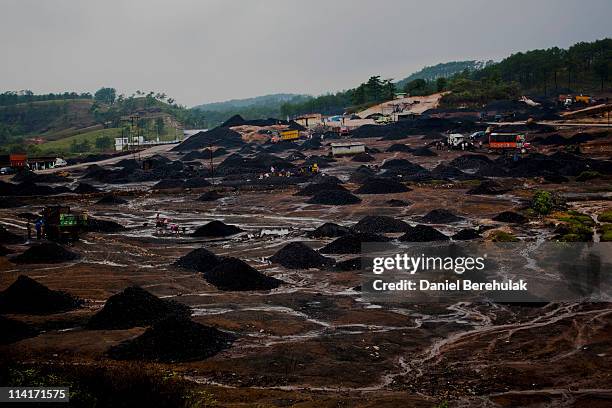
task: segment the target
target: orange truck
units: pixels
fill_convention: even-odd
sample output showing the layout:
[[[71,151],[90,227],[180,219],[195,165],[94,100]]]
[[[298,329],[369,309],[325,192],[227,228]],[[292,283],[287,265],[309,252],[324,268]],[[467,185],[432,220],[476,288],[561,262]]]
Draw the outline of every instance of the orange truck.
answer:
[[[518,133],[489,133],[489,149],[496,151],[518,150],[524,153],[530,144],[525,141],[525,135]]]

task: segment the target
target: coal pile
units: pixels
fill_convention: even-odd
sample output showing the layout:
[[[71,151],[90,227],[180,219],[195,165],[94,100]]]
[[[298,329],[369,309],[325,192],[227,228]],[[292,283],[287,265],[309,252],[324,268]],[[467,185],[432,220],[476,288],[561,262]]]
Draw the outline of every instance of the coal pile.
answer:
[[[405,242],[428,242],[445,241],[449,240],[449,237],[430,226],[424,225],[416,225],[415,227],[411,227],[410,230],[400,237],[399,240]]]
[[[100,219],[89,217],[87,221],[87,224],[84,228],[85,231],[90,232],[113,233],[124,231],[125,227],[114,221]]]
[[[56,191],[56,189],[50,186],[37,184],[33,182],[29,181],[25,181],[17,184],[8,183],[4,183],[0,188],[0,195],[9,196],[46,196],[58,194],[65,191]]]
[[[127,170],[132,170],[139,169],[141,166],[139,162],[137,160],[133,159],[123,159],[116,163],[116,167],[120,167]]]
[[[271,257],[269,259],[271,262],[279,264],[286,268],[293,269],[299,269],[318,268],[333,265],[335,261],[333,259],[323,256],[308,246],[301,242],[291,242],[278,251]]]
[[[153,361],[165,363],[172,363],[202,360],[212,356],[229,347],[235,339],[233,335],[221,331],[213,327],[206,326],[195,322],[187,318],[170,317],[154,324],[141,335],[133,339],[128,340],[110,348],[108,354],[111,358],[119,360],[138,360]]]
[[[369,154],[364,152],[362,152],[355,155],[351,158],[351,161],[356,162],[370,162],[375,160],[375,158]]]
[[[451,212],[445,209],[434,209],[424,216],[420,218],[421,222],[429,224],[440,224],[453,223],[458,222],[464,220],[464,218],[457,216]]]
[[[183,185],[184,188],[202,188],[210,186],[211,184],[206,178],[202,177],[194,177],[192,178],[186,179]]]
[[[368,178],[356,192],[358,194],[388,194],[406,192],[411,190],[403,184],[394,180],[389,179],[377,178]]]
[[[220,146],[228,148],[240,147],[245,144],[241,136],[238,132],[232,130],[227,127],[219,127],[193,135],[172,149],[172,151],[187,151],[203,149],[212,145],[215,146]]]
[[[93,194],[101,192],[101,190],[89,184],[80,182],[78,185],[73,191],[74,193],[79,194]]]
[[[28,169],[18,172],[11,180],[18,183],[21,182],[44,183],[64,183],[72,181],[67,178],[54,173],[46,174],[42,174],[36,173]]]
[[[383,164],[382,168],[386,170],[383,176],[386,177],[392,177],[397,176],[408,177],[415,176],[419,174],[428,174],[429,172],[423,167],[419,165],[404,159],[392,159],[387,161]]]
[[[221,126],[226,127],[241,126],[245,124],[245,120],[241,115],[237,114],[231,117],[224,122]]]
[[[206,192],[199,196],[198,201],[202,201],[206,202],[215,201],[224,197],[224,196],[217,191],[216,190],[212,190]]]
[[[332,190],[337,191],[341,191],[350,193],[346,188],[341,185],[337,183],[331,182],[324,182],[320,183],[310,184],[303,188],[294,195],[299,196],[312,196],[322,191],[330,191]]]
[[[453,166],[461,170],[471,170],[481,172],[487,172],[492,171],[500,169],[493,161],[486,156],[477,154],[465,154],[454,159],[447,164]],[[488,174],[483,174],[481,175],[485,176]]]
[[[455,240],[470,240],[477,239],[481,237],[479,232],[475,229],[469,228],[465,229],[463,229],[456,233],[457,234],[452,235],[452,239]]]
[[[211,157],[211,151],[208,149],[203,150],[205,151],[201,151],[195,150],[190,152],[181,157],[181,161],[185,162],[202,159],[210,159]]]
[[[271,168],[274,167],[275,171],[293,170],[296,167],[290,162],[277,156],[267,153],[261,153],[252,158],[244,157],[237,154],[233,154],[229,156],[222,162],[219,165],[215,171],[215,173],[221,175],[244,174],[259,174],[271,172]]]
[[[550,173],[552,174],[547,174],[544,176],[544,180],[548,183],[556,184],[565,183],[571,181],[566,177],[559,174]]]
[[[496,181],[491,180],[487,180],[480,183],[479,185],[472,188],[467,191],[467,194],[478,195],[496,195],[503,194],[511,190],[504,187]]]
[[[413,204],[413,203],[407,200],[392,199],[386,201],[386,204],[392,207],[407,207]]]
[[[406,222],[389,216],[366,216],[351,228],[356,232],[369,233],[386,233],[407,232],[410,227]]]
[[[243,232],[243,230],[236,226],[230,224],[226,224],[217,220],[215,220],[197,228],[192,234],[192,236],[199,237],[205,237],[212,238],[225,237],[237,234]]]
[[[346,272],[351,271],[357,271],[362,269],[361,258],[359,257],[354,257],[356,258],[352,258],[339,262],[337,262],[334,267],[335,270],[340,271]]]
[[[335,176],[327,175],[320,173],[317,174],[309,180],[313,183],[336,184],[341,184],[343,183],[339,178]]]
[[[430,157],[438,156],[436,155],[438,154],[431,150],[427,147],[421,147],[416,149],[411,153],[415,156],[419,156]]]
[[[3,244],[19,244],[24,242],[24,238],[7,230],[4,226],[0,225],[0,243]]]
[[[325,156],[319,155],[313,155],[309,157],[304,161],[303,165],[306,166],[311,166],[316,163],[319,168],[325,168],[330,167],[330,163],[332,163],[336,161],[335,159]]]
[[[78,308],[82,304],[81,300],[65,292],[52,290],[36,281],[24,275],[20,275],[14,283],[9,286],[6,290],[0,293],[0,312],[4,313],[43,314],[50,314],[68,311]]]
[[[361,247],[363,243],[378,242],[387,242],[391,240],[383,235],[368,233],[352,233],[340,237],[328,244],[320,250],[321,253],[328,254],[354,254],[361,253]]]
[[[293,161],[304,160],[306,157],[303,153],[299,152],[295,151],[297,152],[294,152],[288,156],[287,156],[286,160],[293,162]]]
[[[411,153],[415,150],[413,148],[405,144],[401,144],[397,143],[398,144],[394,144],[385,151],[390,152],[400,152]]]
[[[320,191],[310,198],[307,203],[311,204],[334,205],[350,205],[360,203],[361,199],[348,191],[346,191],[335,189],[337,190],[326,190]]]
[[[322,145],[319,139],[313,137],[313,138],[306,141],[302,143],[301,147],[300,145],[300,150],[315,150],[319,149],[323,146]]]
[[[242,291],[265,290],[270,290],[278,287],[283,282],[275,278],[266,276],[238,258],[224,258],[222,262],[217,266],[203,273],[205,280],[219,289],[225,291]]]
[[[186,305],[170,300],[161,299],[138,286],[131,286],[126,288],[121,292],[109,297],[101,310],[91,317],[87,324],[87,329],[102,330],[109,330],[128,329],[134,327],[146,326],[172,316],[177,316],[187,318],[191,315],[191,309]]]
[[[370,168],[366,166],[363,165],[359,167],[351,174],[350,179],[350,181],[356,183],[361,183],[370,178],[374,177],[376,173]]]
[[[217,266],[221,263],[222,259],[204,248],[197,248],[177,260],[173,265],[183,268],[202,272],[213,268]]]
[[[9,259],[11,262],[19,264],[46,264],[67,262],[80,258],[79,254],[69,251],[62,246],[53,242],[45,242],[43,243],[34,245],[28,248],[27,250],[20,254]]]
[[[152,188],[157,190],[170,189],[178,189],[183,188],[184,184],[184,181],[179,179],[164,179],[152,186]]]
[[[112,195],[106,195],[96,202],[96,204],[101,205],[123,205],[128,204],[128,201],[115,195],[111,194]]]
[[[505,211],[491,218],[495,221],[507,223],[522,224],[527,222],[529,220],[521,214],[515,212],[509,211]]]
[[[475,177],[468,174],[453,166],[441,164],[438,164],[430,173],[432,177],[439,179],[459,180],[463,180],[474,179]]]
[[[13,253],[13,251],[9,249],[2,245],[0,245],[0,256],[5,256],[9,254]]]
[[[333,223],[325,223],[314,230],[307,233],[307,236],[313,238],[339,237],[349,234],[350,232],[349,228]]]
[[[25,203],[16,199],[4,198],[0,198],[0,208],[5,209],[22,207],[26,205]]]
[[[0,344],[3,345],[14,343],[21,340],[37,336],[39,332],[29,324],[2,316],[0,316],[0,333],[3,333],[0,337]]]
[[[266,152],[271,153],[278,153],[283,152],[289,150],[293,150],[298,149],[299,145],[291,141],[281,141],[279,142],[270,144],[265,150]]]

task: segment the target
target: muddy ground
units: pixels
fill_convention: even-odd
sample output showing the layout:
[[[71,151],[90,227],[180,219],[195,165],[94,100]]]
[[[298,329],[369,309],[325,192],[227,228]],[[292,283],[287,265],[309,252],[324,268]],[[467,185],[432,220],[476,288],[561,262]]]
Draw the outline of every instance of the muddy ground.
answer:
[[[458,223],[434,226],[449,236],[466,227],[489,226],[511,232],[522,240],[551,239],[554,229],[542,219],[519,225],[498,224],[490,218],[503,211],[522,209],[537,188],[569,195],[568,206],[593,216],[610,206],[610,177],[583,182],[545,183],[540,178],[511,178],[512,191],[501,195],[470,195],[465,193],[478,181],[408,183],[412,191],[397,194],[361,195],[361,204],[342,206],[305,204],[307,197],[295,196],[298,186],[269,189],[225,189],[225,197],[208,203],[196,199],[206,189],[154,192],[149,182],[118,186],[92,183],[105,191],[120,190],[128,205],[95,205],[103,194],[23,198],[25,207],[0,210],[0,222],[9,230],[24,237],[26,220],[16,214],[38,211],[46,204],[61,203],[86,211],[93,217],[116,221],[127,228],[120,233],[88,233],[69,248],[82,256],[78,261],[49,265],[15,265],[6,257],[0,258],[0,291],[9,286],[22,273],[51,288],[64,290],[85,300],[85,306],[75,311],[44,316],[6,315],[43,329],[41,334],[0,348],[18,361],[96,365],[111,364],[105,352],[112,346],[143,333],[145,328],[122,330],[85,330],[85,321],[102,307],[108,297],[135,283],[159,297],[172,299],[191,306],[194,320],[238,335],[233,346],[206,360],[172,364],[165,367],[213,394],[220,406],[286,406],[432,407],[447,402],[452,406],[608,406],[612,405],[612,304],[551,304],[541,307],[467,303],[449,304],[371,304],[364,300],[356,288],[361,282],[357,272],[343,272],[331,269],[289,270],[265,260],[288,242],[296,239],[318,249],[334,239],[308,239],[305,233],[328,221],[350,226],[366,215],[390,215],[415,225],[417,218],[436,208],[447,208],[466,219]],[[218,255],[238,257],[265,274],[285,281],[277,290],[249,292],[223,292],[208,284],[199,272],[185,270],[171,265],[182,255],[202,246]],[[186,228],[187,233],[213,219],[240,226],[246,232],[226,239],[208,239],[157,233],[154,225],[157,213]],[[404,158],[431,169],[464,153],[455,151],[437,151],[437,157],[421,157],[406,153],[383,153],[393,142],[365,139],[367,145],[384,151],[373,154],[378,165],[391,158]],[[360,164],[344,157],[322,171],[345,181]],[[607,157],[600,140],[583,150],[595,158]],[[392,207],[386,202],[394,198],[414,203],[405,207]],[[430,140],[412,138],[404,141],[417,148]],[[5,245],[16,253],[24,251],[25,245]],[[354,192],[359,185],[347,182],[344,186]],[[556,149],[548,145],[543,151],[548,154]],[[165,154],[172,159],[181,157],[173,153]],[[333,256],[340,261],[352,256]],[[322,154],[321,150],[304,153]]]

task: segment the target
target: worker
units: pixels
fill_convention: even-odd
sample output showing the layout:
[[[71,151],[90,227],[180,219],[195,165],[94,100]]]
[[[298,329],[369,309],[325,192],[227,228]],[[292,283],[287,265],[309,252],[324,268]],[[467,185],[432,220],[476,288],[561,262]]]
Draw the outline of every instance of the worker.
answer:
[[[42,218],[38,218],[35,224],[36,234],[36,239],[39,240],[41,239],[42,233]]]
[[[313,164],[311,169],[312,173],[318,173],[318,165],[319,164],[315,163]]]

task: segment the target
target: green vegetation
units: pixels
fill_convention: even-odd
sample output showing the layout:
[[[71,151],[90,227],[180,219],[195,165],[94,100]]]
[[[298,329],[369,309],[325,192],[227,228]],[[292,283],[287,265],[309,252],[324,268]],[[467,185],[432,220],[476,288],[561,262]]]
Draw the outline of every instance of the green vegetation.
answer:
[[[48,142],[38,146],[40,154],[62,154],[71,153],[100,152],[114,149],[114,138],[121,136],[121,128],[110,128],[108,129],[96,130],[72,136],[55,141]]]
[[[588,215],[575,211],[567,211],[553,214],[554,218],[562,222],[560,225],[558,225],[555,231],[557,233],[556,240],[563,242],[585,242],[592,241],[593,233],[593,228],[595,224],[594,220]]]
[[[499,230],[495,231],[493,231],[490,236],[491,241],[494,242],[519,242],[519,239],[511,233]]]
[[[599,222],[606,223],[612,223],[612,209],[608,209],[599,214],[597,218]]]
[[[601,173],[600,173],[596,171],[583,171],[577,176],[575,180],[578,181],[586,181],[602,177]]]
[[[602,224],[599,231],[601,235],[600,237],[600,241],[605,242],[612,242],[612,224]]]
[[[17,92],[13,91],[8,91],[0,94],[0,106],[6,106],[24,103],[28,103],[44,101],[50,101],[82,99],[92,99],[92,95],[89,93],[83,93],[79,94],[75,92],[67,92],[60,94],[54,94],[54,93],[35,95],[30,89]]]
[[[449,78],[457,74],[465,72],[473,72],[486,66],[493,63],[493,61],[481,61],[471,60],[469,61],[457,61],[442,63],[432,66],[427,66],[420,70],[399,81],[395,84],[398,89],[403,89],[410,82],[419,79],[429,82],[433,82],[439,79]]]
[[[282,105],[280,109],[282,116],[293,116],[301,114],[317,112],[325,114],[343,114],[349,107],[360,106],[366,107],[394,98],[395,86],[390,79],[381,80],[380,76],[372,76],[365,82],[355,88],[331,94],[322,95],[314,98],[310,98],[302,102],[295,103],[289,102]]]
[[[550,213],[553,209],[555,204],[554,201],[553,196],[550,192],[540,190],[536,191],[532,199],[531,208],[537,213],[542,215],[546,215]]]

